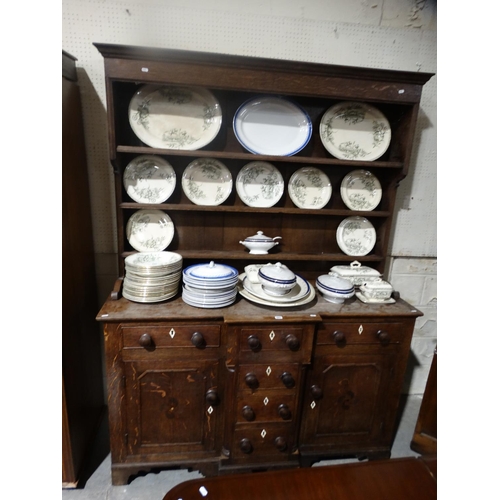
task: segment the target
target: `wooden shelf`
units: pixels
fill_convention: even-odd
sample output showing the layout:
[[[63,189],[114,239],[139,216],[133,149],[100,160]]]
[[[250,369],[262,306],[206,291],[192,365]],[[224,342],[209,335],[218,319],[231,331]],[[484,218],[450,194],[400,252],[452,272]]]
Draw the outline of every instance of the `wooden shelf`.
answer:
[[[282,162],[302,164],[327,165],[348,166],[354,168],[386,168],[399,169],[404,166],[404,162],[400,161],[378,161],[370,162],[341,160],[331,157],[296,156],[279,156],[255,155],[250,153],[200,150],[190,151],[176,150],[153,148],[145,146],[130,146],[121,145],[117,146],[117,153],[125,153],[139,155],[157,155],[187,157],[203,157],[223,159],[231,159],[253,161],[257,160],[282,163]]]
[[[316,210],[285,207],[279,207],[259,208],[244,206],[230,206],[224,205],[212,206],[208,206],[184,204],[144,204],[132,202],[124,202],[119,205],[120,208],[129,210],[150,209],[155,209],[164,210],[172,212],[177,211],[192,212],[221,212],[249,214],[254,213],[284,214],[297,215],[326,216],[340,216],[344,217],[353,216],[360,216],[369,218],[376,217],[387,217],[392,214],[388,211],[355,211],[347,209],[322,209]]]

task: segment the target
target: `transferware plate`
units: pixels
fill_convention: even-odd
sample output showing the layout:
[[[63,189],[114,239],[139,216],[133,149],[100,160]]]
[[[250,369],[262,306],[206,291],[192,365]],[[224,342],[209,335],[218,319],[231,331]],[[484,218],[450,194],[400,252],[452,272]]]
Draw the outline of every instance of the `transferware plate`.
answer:
[[[145,85],[139,89],[130,101],[128,114],[130,126],[139,139],[150,147],[180,150],[197,150],[209,144],[217,135],[220,129],[222,121],[222,116],[220,104],[212,93],[206,89],[194,87],[186,87],[151,85]]]

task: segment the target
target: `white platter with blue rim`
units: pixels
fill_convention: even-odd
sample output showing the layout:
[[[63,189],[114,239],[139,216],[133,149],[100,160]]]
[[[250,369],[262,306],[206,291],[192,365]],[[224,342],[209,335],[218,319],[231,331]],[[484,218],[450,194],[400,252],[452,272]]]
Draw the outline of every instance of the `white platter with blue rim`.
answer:
[[[302,150],[309,142],[312,132],[312,125],[311,120],[306,111],[290,100],[279,96],[261,96],[249,100],[241,105],[236,112],[233,121],[233,129],[237,139],[244,148],[255,154],[277,156],[291,156]]]

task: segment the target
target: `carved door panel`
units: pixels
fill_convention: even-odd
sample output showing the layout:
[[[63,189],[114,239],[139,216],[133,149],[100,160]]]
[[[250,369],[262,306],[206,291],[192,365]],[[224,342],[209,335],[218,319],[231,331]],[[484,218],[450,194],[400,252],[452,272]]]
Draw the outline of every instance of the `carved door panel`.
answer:
[[[346,447],[364,445],[374,446],[386,444],[391,439],[390,432],[392,417],[397,408],[398,395],[391,384],[391,376],[397,355],[397,347],[356,347],[344,349],[341,354],[337,352],[325,354],[316,357],[313,370],[309,374],[305,387],[303,421],[301,443],[307,447],[311,445]]]
[[[128,454],[183,453],[209,452],[215,450],[215,439],[216,421],[219,417],[220,410],[217,384],[218,360],[197,360],[196,366],[188,362],[125,362],[126,379],[127,435]]]

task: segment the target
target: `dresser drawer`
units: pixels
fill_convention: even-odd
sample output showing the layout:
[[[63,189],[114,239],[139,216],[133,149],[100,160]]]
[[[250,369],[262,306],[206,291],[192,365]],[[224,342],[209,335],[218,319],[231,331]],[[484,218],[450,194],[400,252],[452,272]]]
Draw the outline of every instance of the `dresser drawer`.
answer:
[[[146,325],[122,326],[123,346],[125,349],[164,348],[178,347],[208,348],[219,347],[220,343],[220,325],[209,325],[205,324],[181,325],[172,324],[164,325]]]
[[[238,380],[238,391],[264,389],[285,389],[289,391],[293,390],[299,384],[299,364],[284,363],[282,364],[263,364],[241,365],[239,369]]]
[[[406,336],[412,334],[412,328],[405,323],[378,323],[364,322],[350,323],[332,322],[330,323],[323,323],[318,326],[316,341],[316,345],[335,345],[342,347],[346,345],[359,344],[379,344],[384,345],[392,343],[399,343],[405,340]]]
[[[267,389],[269,390],[258,391],[253,393],[245,392],[239,392],[237,402],[236,423],[242,423],[253,422],[257,423],[262,422],[291,422],[295,417],[295,403],[296,397],[295,393],[287,390]]]
[[[254,461],[256,457],[279,455],[285,458],[292,452],[294,445],[292,431],[293,428],[291,424],[284,424],[278,425],[274,424],[249,426],[245,428],[241,427],[236,429],[233,436],[233,443],[231,453],[233,459],[246,459],[250,461]]]
[[[290,351],[295,352],[303,349],[305,340],[304,338],[305,334],[303,328],[291,327],[284,327],[276,328],[270,325],[269,327],[251,328],[242,328],[240,334],[240,352],[246,352],[250,351],[255,352],[277,351]]]

